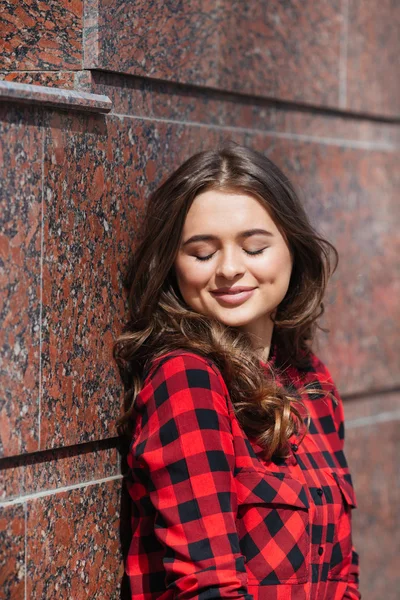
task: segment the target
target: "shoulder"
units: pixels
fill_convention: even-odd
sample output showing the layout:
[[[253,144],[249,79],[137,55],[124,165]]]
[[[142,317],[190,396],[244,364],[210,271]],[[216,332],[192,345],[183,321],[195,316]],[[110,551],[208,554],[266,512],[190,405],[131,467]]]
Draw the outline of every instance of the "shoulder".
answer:
[[[333,378],[330,370],[326,364],[320,358],[313,354],[313,363],[318,380],[324,389],[328,391],[334,398],[334,404],[342,406],[342,399],[337,387]]]
[[[310,362],[315,373],[319,376],[325,379],[327,383],[333,384],[333,380],[329,369],[327,365],[312,351],[310,353]]]
[[[222,393],[227,392],[225,383],[220,371],[214,361],[193,351],[182,349],[177,349],[164,354],[152,360],[147,370],[147,374],[144,380],[144,387],[149,384],[153,387],[168,383],[171,388],[199,388],[218,391]]]
[[[315,374],[315,378],[318,382],[324,392],[331,400],[328,404],[332,413],[333,418],[336,424],[336,427],[339,431],[339,435],[343,437],[343,424],[344,418],[343,405],[343,401],[328,367],[313,351],[310,356],[313,370]]]
[[[232,411],[230,405],[229,394],[221,374],[213,361],[195,352],[187,350],[174,350],[158,357],[151,361],[149,372],[144,380],[142,388],[135,399],[135,405],[138,412],[145,412],[149,415],[160,411],[167,414],[185,414],[189,411],[208,410],[228,418]]]
[[[334,381],[329,368],[314,351],[310,350],[307,354],[307,364],[303,367],[296,367],[292,372],[289,368],[289,373],[293,372],[300,387],[304,387],[307,394],[307,399],[318,402],[315,403],[314,410],[317,410],[318,406],[323,407],[328,399],[328,404],[331,408],[332,412],[336,412],[336,407],[342,404],[342,400]],[[322,401],[321,405],[318,401]]]
[[[332,376],[328,367],[317,355],[314,351],[310,350],[309,351],[306,356],[306,361],[304,367],[297,367],[298,371],[307,382],[317,381],[326,389],[332,390],[335,386]]]

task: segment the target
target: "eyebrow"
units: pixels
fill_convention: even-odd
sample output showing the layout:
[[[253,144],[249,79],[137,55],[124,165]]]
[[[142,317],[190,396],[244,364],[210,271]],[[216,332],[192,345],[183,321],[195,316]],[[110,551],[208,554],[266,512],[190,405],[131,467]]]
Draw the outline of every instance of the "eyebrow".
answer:
[[[190,243],[205,241],[214,241],[218,239],[217,236],[209,234],[198,234],[200,235],[195,235],[191,237],[182,244],[182,247]],[[237,237],[244,238],[248,238],[254,235],[265,235],[273,237],[272,233],[266,230],[258,228],[247,230],[239,233]]]

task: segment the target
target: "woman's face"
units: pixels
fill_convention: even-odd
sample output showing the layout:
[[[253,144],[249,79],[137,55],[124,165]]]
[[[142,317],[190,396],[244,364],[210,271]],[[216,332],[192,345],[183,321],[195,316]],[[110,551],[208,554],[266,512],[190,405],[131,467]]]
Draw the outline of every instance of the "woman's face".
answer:
[[[185,221],[180,246],[174,266],[180,291],[187,304],[196,312],[216,317],[222,323],[255,332],[264,331],[271,314],[283,299],[288,289],[292,267],[292,261],[288,246],[266,209],[256,198],[243,193],[231,193],[209,190],[197,196],[191,205]]]

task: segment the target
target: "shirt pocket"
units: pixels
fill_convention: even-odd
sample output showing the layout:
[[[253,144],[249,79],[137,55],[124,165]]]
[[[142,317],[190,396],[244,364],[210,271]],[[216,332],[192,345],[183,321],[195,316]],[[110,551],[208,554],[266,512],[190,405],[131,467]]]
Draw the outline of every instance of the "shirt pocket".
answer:
[[[334,532],[332,542],[332,552],[328,574],[328,579],[333,580],[347,580],[352,558],[351,512],[353,508],[357,507],[357,503],[354,489],[352,483],[341,474],[332,471],[331,475],[335,480],[340,492],[340,504],[335,509],[335,522],[331,525]]]
[[[256,582],[260,585],[277,585],[283,583],[297,584],[308,581],[310,548],[309,521],[309,502],[303,485],[300,481],[293,479],[282,473],[270,473],[249,469],[243,469],[236,475],[236,485],[238,504],[237,520],[236,522],[241,552],[245,559],[247,573],[249,582]]]

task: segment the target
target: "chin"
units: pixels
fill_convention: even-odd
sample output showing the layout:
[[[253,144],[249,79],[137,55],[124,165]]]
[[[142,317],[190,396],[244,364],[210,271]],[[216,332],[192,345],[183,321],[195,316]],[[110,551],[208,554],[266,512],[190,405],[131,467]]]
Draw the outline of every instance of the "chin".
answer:
[[[235,327],[242,327],[247,325],[253,321],[254,317],[252,318],[241,317],[243,318],[237,317],[235,318],[234,316],[228,317],[220,317],[217,315],[215,315],[218,320],[224,324],[228,326]]]

